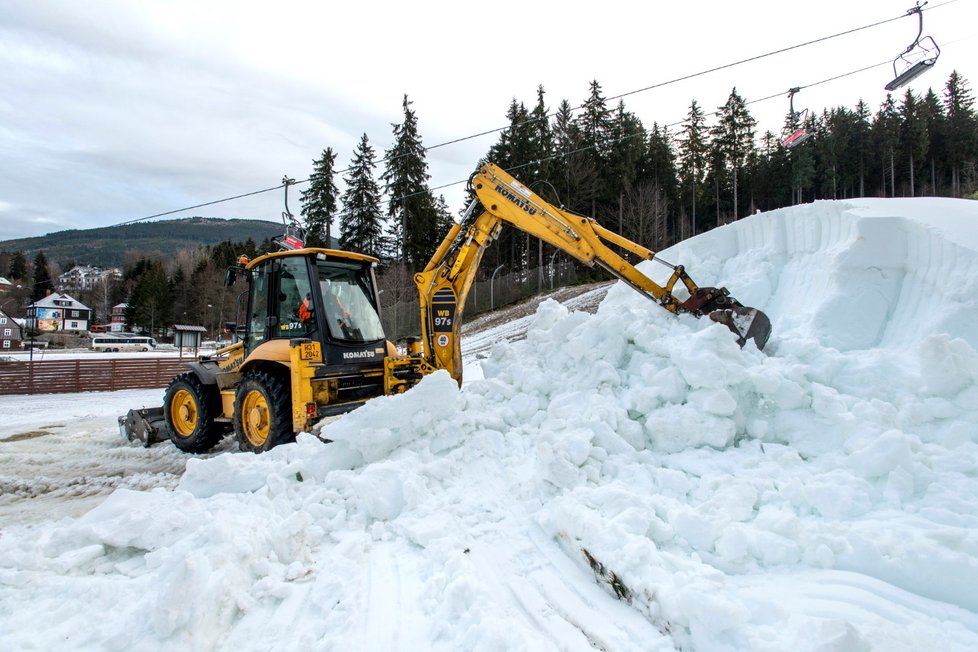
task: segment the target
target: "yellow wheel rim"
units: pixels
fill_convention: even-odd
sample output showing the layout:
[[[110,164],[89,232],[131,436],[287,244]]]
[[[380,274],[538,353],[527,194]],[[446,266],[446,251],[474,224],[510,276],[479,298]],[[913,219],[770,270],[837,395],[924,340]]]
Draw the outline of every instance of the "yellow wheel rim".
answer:
[[[256,390],[251,390],[246,394],[242,403],[242,411],[241,418],[243,431],[250,444],[255,447],[262,447],[268,439],[270,431],[270,418],[268,404],[263,394]]]
[[[181,437],[189,437],[196,429],[198,417],[198,409],[196,400],[194,396],[190,391],[183,389],[179,389],[174,394],[170,404],[170,415],[172,423],[177,435]]]

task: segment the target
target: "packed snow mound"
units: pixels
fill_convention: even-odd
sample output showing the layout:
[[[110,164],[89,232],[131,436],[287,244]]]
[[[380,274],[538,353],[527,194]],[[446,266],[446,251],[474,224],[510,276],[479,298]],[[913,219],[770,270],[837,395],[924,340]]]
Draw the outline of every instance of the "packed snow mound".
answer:
[[[694,238],[667,252],[680,260],[702,285],[701,276],[720,278],[741,302],[765,310],[773,319],[773,335],[781,340],[817,339],[818,343],[844,351],[909,345],[937,332],[964,339],[975,349],[978,343],[978,277],[973,269],[978,245],[978,209],[971,200],[933,199],[862,199],[846,201],[826,201],[759,214],[710,232],[706,238]]]
[[[552,301],[541,304],[522,341],[498,343],[482,366],[484,378],[460,389],[445,372],[434,373],[405,395],[381,398],[321,429],[329,445],[307,434],[264,455],[232,454],[190,460],[177,491],[120,491],[80,519],[0,534],[0,647],[148,649],[719,650],[974,650],[978,645],[978,354],[964,317],[974,314],[978,252],[968,235],[978,222],[978,204],[935,200],[822,202],[750,217],[661,253],[663,259],[684,264],[700,285],[725,285],[741,302],[767,311],[775,327],[766,351],[738,347],[728,329],[708,320],[672,315],[618,284],[593,315],[571,311]]]

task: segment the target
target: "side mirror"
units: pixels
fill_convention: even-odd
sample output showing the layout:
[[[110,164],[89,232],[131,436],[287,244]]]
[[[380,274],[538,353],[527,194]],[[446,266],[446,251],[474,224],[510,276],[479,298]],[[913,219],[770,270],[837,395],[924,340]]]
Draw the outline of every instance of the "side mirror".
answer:
[[[237,276],[236,267],[229,267],[226,271],[224,281],[224,285],[227,287],[231,287],[235,283]]]

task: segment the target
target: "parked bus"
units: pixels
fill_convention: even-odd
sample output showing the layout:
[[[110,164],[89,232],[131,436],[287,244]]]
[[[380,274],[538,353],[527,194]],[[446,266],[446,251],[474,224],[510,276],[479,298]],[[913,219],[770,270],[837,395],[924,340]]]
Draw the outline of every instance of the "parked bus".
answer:
[[[145,336],[127,336],[119,334],[99,335],[92,337],[91,349],[95,351],[111,352],[130,351],[149,351],[155,349],[157,345],[153,338]]]

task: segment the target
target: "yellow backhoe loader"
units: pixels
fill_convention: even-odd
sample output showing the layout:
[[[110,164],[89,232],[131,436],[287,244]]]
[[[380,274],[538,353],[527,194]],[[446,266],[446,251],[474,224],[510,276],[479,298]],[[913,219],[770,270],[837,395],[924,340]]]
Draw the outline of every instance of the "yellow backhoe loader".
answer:
[[[420,338],[409,340],[406,354],[400,355],[382,331],[374,269],[377,259],[354,252],[302,247],[293,236],[285,239],[293,248],[242,261],[229,271],[229,285],[239,274],[248,281],[246,318],[241,341],[192,363],[168,385],[161,408],[132,410],[118,421],[125,437],[148,445],[168,437],[179,449],[192,453],[208,451],[233,428],[241,449],[260,452],[294,439],[296,433],[309,430],[322,417],[346,412],[377,396],[404,392],[433,370],[446,369],[461,385],[462,375],[460,328],[465,302],[485,250],[507,224],[540,239],[586,265],[598,265],[671,312],[707,316],[728,326],[742,347],[749,339],[762,349],[770,334],[770,322],[763,312],[740,305],[724,288],[698,287],[681,266],[669,265],[672,273],[664,285],[657,284],[611,247],[647,260],[658,260],[652,251],[602,227],[592,218],[570,213],[548,203],[496,165],[486,164],[469,181],[478,200],[470,204],[468,218],[477,206],[481,210],[465,231],[457,224],[450,230],[425,268],[413,277],[420,295]],[[684,299],[672,294],[678,283],[684,288]]]

